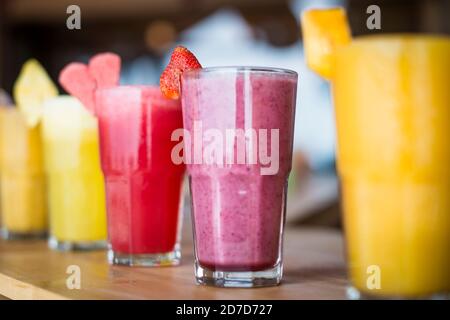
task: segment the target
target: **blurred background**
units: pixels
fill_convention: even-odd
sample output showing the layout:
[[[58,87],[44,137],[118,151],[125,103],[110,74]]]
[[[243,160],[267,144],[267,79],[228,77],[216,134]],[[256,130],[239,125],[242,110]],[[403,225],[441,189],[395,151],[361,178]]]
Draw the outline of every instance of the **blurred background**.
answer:
[[[338,185],[335,173],[333,113],[328,84],[306,68],[303,56],[299,18],[302,11],[310,7],[345,6],[348,11],[353,35],[381,32],[417,32],[450,34],[450,0],[314,0],[108,0],[0,0],[0,87],[9,93],[24,61],[31,57],[37,58],[45,67],[55,81],[61,68],[73,60],[86,62],[91,55],[103,51],[114,51],[123,58],[122,84],[157,84],[172,48],[177,44],[185,45],[195,53],[204,66],[233,65],[246,65],[291,68],[300,74],[296,117],[294,173],[291,177],[287,219],[289,223],[340,226],[339,216]],[[81,30],[70,30],[66,29],[67,7],[76,3],[81,9]],[[367,6],[377,4],[381,9],[381,30],[370,30],[366,28]]]

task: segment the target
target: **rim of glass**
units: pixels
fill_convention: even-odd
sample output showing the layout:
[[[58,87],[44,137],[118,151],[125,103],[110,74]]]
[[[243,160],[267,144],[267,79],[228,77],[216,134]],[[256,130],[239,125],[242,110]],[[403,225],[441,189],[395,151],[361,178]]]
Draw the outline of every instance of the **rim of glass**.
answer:
[[[278,75],[283,75],[287,76],[298,77],[298,72],[289,69],[274,67],[249,66],[217,66],[215,67],[208,67],[190,70],[183,72],[183,77],[187,77],[205,73],[207,74],[214,73],[239,73],[246,72],[267,74]]]

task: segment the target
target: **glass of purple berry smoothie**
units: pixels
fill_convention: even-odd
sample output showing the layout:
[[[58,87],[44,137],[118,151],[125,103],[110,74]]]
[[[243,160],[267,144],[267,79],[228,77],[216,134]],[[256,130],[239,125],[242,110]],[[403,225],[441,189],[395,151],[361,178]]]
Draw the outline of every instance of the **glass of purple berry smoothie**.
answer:
[[[187,71],[182,75],[181,90],[184,127],[184,147],[182,156],[188,170],[192,203],[191,203],[194,233],[196,283],[224,287],[254,287],[276,285],[280,283],[282,275],[282,248],[287,186],[287,181],[291,168],[295,108],[298,73],[284,69],[249,67],[219,67]]]

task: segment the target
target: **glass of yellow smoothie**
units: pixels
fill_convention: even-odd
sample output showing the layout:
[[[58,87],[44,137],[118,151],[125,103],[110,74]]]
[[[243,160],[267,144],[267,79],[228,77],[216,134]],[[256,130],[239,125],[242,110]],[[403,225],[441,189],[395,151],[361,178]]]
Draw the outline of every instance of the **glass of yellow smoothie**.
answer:
[[[45,236],[47,228],[46,191],[42,154],[41,131],[40,126],[31,127],[27,126],[21,113],[14,107],[2,108],[0,129],[1,189],[0,197],[2,217],[2,236],[8,239],[40,237]]]
[[[450,292],[450,52],[450,38],[426,36],[373,36],[355,39],[349,46],[336,51],[335,76],[332,83],[337,127],[337,150],[338,168],[342,184],[343,207],[350,275],[352,283],[359,293],[377,296],[422,298]]]
[[[331,81],[335,110],[337,137],[337,163],[342,189],[342,202],[350,282],[349,298],[448,298],[450,291],[450,45],[450,38],[445,36],[393,34],[358,37],[334,43],[326,60],[331,63],[320,71]],[[348,27],[339,23],[332,28],[320,30],[325,33],[343,31]],[[314,12],[303,18],[303,23],[314,22]],[[320,53],[316,50],[316,63],[321,64]],[[335,16],[342,15],[340,11],[334,11]],[[305,33],[305,43],[311,40]],[[327,23],[334,19],[328,15]]]
[[[68,96],[59,96],[48,100],[44,104],[42,121],[45,167],[48,184],[48,198],[50,217],[50,235],[49,244],[51,248],[62,250],[81,250],[98,249],[106,247],[107,236],[104,182],[100,167],[99,154],[97,119],[88,112],[76,98]]]

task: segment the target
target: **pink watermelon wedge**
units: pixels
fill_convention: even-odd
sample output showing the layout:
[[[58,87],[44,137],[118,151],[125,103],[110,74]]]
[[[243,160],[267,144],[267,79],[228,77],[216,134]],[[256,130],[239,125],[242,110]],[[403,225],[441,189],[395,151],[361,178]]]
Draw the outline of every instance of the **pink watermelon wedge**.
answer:
[[[73,96],[79,99],[90,112],[95,113],[95,91],[97,87],[96,80],[90,75],[87,65],[81,63],[75,62],[69,64],[61,70],[59,77],[59,82],[64,89]]]
[[[119,84],[120,75],[121,61],[119,56],[113,53],[102,53],[96,55],[90,59],[88,68],[90,73],[95,79],[97,84],[97,88],[103,88],[115,86]]]
[[[102,53],[96,55],[91,58],[88,65],[76,62],[68,64],[60,73],[59,77],[59,81],[62,87],[70,94],[78,98],[86,107],[89,111],[95,114],[95,100],[96,90],[109,87],[116,86],[119,84],[121,63],[120,57],[113,53]]]

